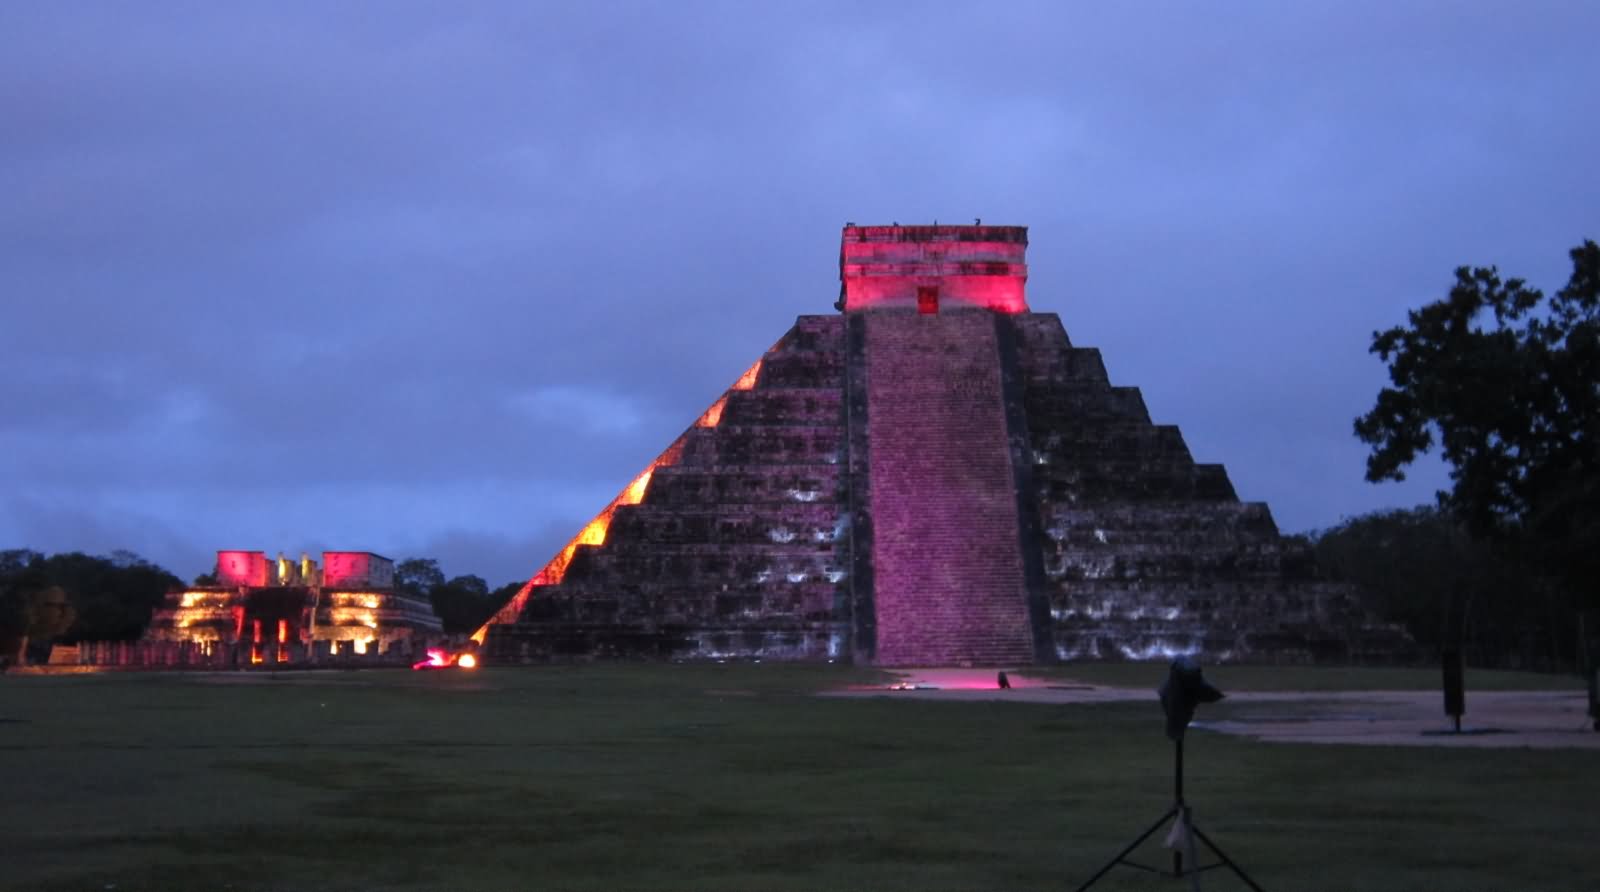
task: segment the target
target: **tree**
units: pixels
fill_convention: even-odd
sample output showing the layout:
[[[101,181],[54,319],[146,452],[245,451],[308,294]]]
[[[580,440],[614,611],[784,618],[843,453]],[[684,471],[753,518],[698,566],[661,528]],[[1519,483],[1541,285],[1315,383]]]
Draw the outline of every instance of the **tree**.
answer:
[[[36,565],[51,581],[66,590],[78,606],[77,620],[64,638],[68,643],[87,640],[132,640],[142,636],[154,610],[170,590],[183,587],[183,580],[164,569],[127,552],[109,558],[73,552],[50,555]]]
[[[403,561],[396,567],[396,587],[416,597],[428,600],[442,624],[444,631],[449,634],[467,634],[477,629],[494,611],[497,605],[489,591],[487,583],[476,575],[463,575],[446,580],[436,560],[411,558]]]
[[[493,590],[489,595],[489,600],[498,607],[506,604],[527,584],[526,580],[510,582]]]
[[[1474,665],[1508,668],[1552,670],[1571,663],[1575,656],[1570,631],[1571,611],[1559,592],[1492,548],[1472,539],[1455,517],[1431,505],[1411,509],[1377,512],[1348,519],[1311,537],[1319,569],[1331,579],[1355,583],[1363,593],[1366,607],[1386,620],[1403,624],[1418,644],[1431,653],[1458,646]],[[1500,596],[1508,590],[1527,593],[1519,599]]]
[[[75,619],[62,636],[66,643],[87,640],[126,640],[140,637],[147,625],[152,612],[169,590],[182,585],[181,580],[159,567],[127,552],[114,558],[98,557],[75,552],[46,556],[38,552],[23,549],[0,552],[0,591],[27,592],[59,585],[75,607]]]
[[[9,587],[0,597],[0,642],[0,657],[17,663],[25,653],[35,659],[43,658],[48,652],[49,645],[71,627],[77,614],[68,595],[60,586],[49,584],[41,575],[29,573],[28,577]]]
[[[457,576],[433,588],[431,592],[431,602],[435,612],[439,617],[447,634],[467,634],[477,629],[495,610],[496,602],[492,600],[487,584],[482,578],[475,575]]]
[[[0,551],[0,581],[20,573],[36,561],[43,560],[45,556],[41,553],[30,549],[9,549]]]
[[[400,562],[396,567],[395,576],[396,588],[420,598],[428,598],[433,588],[444,583],[445,578],[436,560],[410,558]]]
[[[1448,297],[1408,313],[1408,325],[1374,333],[1370,350],[1388,364],[1391,386],[1382,389],[1372,410],[1355,420],[1355,434],[1371,447],[1365,475],[1369,481],[1402,480],[1406,466],[1438,445],[1449,468],[1452,488],[1438,500],[1476,538],[1541,567],[1567,590],[1576,609],[1596,607],[1595,579],[1600,578],[1600,246],[1587,240],[1569,253],[1574,269],[1567,285],[1550,298],[1517,278],[1502,280],[1496,268],[1458,268]]]

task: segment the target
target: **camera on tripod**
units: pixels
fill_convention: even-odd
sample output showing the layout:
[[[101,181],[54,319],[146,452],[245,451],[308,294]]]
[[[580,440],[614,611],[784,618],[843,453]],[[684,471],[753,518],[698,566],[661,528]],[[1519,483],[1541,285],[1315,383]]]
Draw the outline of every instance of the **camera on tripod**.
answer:
[[[1166,716],[1166,736],[1175,743],[1182,739],[1185,730],[1192,720],[1199,705],[1203,703],[1214,703],[1224,698],[1225,694],[1205,680],[1200,666],[1189,657],[1180,657],[1172,662],[1167,678],[1158,690],[1159,699]]]
[[[1114,867],[1121,865],[1178,878],[1188,878],[1193,892],[1200,891],[1199,875],[1202,871],[1225,866],[1256,892],[1264,891],[1195,824],[1191,806],[1185,801],[1183,787],[1183,743],[1185,730],[1192,721],[1199,705],[1220,701],[1226,695],[1205,680],[1200,666],[1190,657],[1180,657],[1171,662],[1167,677],[1157,692],[1166,720],[1166,736],[1174,743],[1175,759],[1174,784],[1175,800],[1173,806],[1097,872],[1078,888],[1077,892],[1084,892]],[[1174,853],[1173,869],[1169,872],[1127,860],[1127,856],[1170,820],[1174,822],[1167,841],[1179,850]],[[1199,864],[1197,840],[1221,861],[1215,864],[1203,865]]]

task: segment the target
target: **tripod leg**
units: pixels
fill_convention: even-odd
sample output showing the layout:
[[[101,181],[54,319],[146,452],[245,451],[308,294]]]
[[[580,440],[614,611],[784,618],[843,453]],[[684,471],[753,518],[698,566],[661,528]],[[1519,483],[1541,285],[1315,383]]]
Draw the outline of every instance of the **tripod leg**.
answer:
[[[1180,807],[1179,820],[1183,821],[1184,833],[1185,854],[1189,862],[1189,875],[1192,892],[1202,892],[1199,875],[1201,868],[1195,843],[1196,830],[1193,823],[1192,811],[1186,804]]]
[[[1195,836],[1205,843],[1209,850],[1214,854],[1247,885],[1255,892],[1265,892],[1262,888],[1254,881],[1233,861],[1200,829],[1191,825],[1190,828]]]
[[[1129,854],[1178,813],[1178,807],[1174,806],[1146,830],[1136,838],[1078,888],[1074,892],[1083,892],[1088,889],[1103,876],[1124,859]]]

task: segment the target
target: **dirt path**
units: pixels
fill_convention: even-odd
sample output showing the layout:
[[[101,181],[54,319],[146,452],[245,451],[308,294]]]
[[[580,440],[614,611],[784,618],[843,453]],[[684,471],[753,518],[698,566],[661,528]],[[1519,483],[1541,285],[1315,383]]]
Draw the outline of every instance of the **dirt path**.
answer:
[[[1348,691],[1344,692],[1242,692],[1228,695],[1226,719],[1196,721],[1194,727],[1275,742],[1300,743],[1518,748],[1600,748],[1600,733],[1593,731],[1584,693],[1575,691],[1522,691],[1468,692],[1462,734],[1449,733],[1454,727],[1443,713],[1440,691]],[[1155,704],[1152,690],[1088,685],[1008,673],[1012,689],[999,690],[994,669],[919,669],[900,672],[905,689],[878,687],[831,692],[832,696],[869,696],[944,700],[1003,700],[1044,704],[1066,704],[1145,700]]]

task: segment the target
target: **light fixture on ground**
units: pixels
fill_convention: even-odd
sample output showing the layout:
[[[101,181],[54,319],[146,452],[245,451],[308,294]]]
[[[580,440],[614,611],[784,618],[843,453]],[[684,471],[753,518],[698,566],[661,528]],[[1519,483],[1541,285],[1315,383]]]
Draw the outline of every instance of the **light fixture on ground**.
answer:
[[[1600,667],[1596,667],[1591,671],[1588,681],[1588,714],[1593,720],[1593,729],[1600,733]]]
[[[436,670],[454,668],[469,670],[477,668],[478,662],[477,656],[471,652],[454,653],[442,648],[428,648],[426,658],[413,664],[412,669],[417,671]]]
[[[1200,872],[1225,865],[1255,892],[1264,891],[1195,824],[1191,806],[1185,801],[1183,787],[1183,745],[1185,730],[1192,720],[1199,705],[1223,700],[1224,694],[1205,680],[1200,666],[1190,658],[1180,657],[1172,662],[1166,679],[1157,692],[1166,718],[1166,735],[1173,741],[1175,750],[1175,800],[1173,806],[1077,889],[1084,892],[1118,864],[1177,878],[1188,878],[1193,892],[1200,892]],[[1167,847],[1175,848],[1171,873],[1127,860],[1127,856],[1169,821],[1174,822],[1166,840]],[[1219,859],[1219,863],[1204,865],[1199,863],[1197,838]]]

